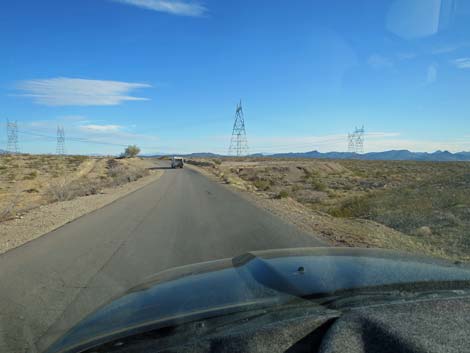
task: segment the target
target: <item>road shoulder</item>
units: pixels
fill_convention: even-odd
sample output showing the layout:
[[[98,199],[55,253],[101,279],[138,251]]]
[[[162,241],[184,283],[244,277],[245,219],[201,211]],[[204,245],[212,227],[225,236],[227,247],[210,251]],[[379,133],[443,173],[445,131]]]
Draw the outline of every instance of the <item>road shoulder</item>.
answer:
[[[338,246],[342,243],[332,241],[328,235],[317,231],[316,227],[312,227],[312,218],[309,211],[302,205],[290,199],[286,199],[278,200],[266,198],[264,195],[253,190],[247,190],[245,185],[230,181],[224,181],[224,176],[217,176],[202,167],[186,164],[189,168],[198,172],[214,182],[224,185],[227,188],[252,204],[274,215],[287,223],[292,225],[324,243],[331,246]]]
[[[58,202],[38,207],[23,215],[22,217],[6,221],[0,223],[0,254],[4,253],[8,251],[46,234],[76,219],[103,207],[159,179],[163,172],[160,170],[151,170],[149,175],[135,181],[116,187],[102,189],[101,194],[80,197],[67,201]]]
[[[290,197],[282,198],[276,198],[268,197],[264,192],[259,192],[251,185],[233,175],[203,164],[202,166],[191,165],[190,167],[216,182],[223,184],[257,206],[273,214],[281,219],[331,246],[371,248],[383,248],[420,254],[424,253],[431,256],[443,257],[443,254],[428,246],[416,243],[413,238],[376,222],[365,220],[336,218],[321,212],[310,209]]]

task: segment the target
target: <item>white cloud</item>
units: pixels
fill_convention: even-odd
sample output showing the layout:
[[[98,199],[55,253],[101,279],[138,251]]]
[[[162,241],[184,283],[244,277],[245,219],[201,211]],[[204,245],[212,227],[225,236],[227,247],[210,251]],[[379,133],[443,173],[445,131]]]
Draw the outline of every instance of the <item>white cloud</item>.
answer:
[[[90,124],[88,125],[80,125],[79,129],[85,132],[89,132],[96,133],[94,132],[101,133],[114,133],[120,131],[123,127],[119,125],[102,125]]]
[[[30,80],[21,82],[17,88],[28,93],[22,95],[32,97],[35,103],[50,106],[96,106],[117,105],[125,101],[135,101],[148,100],[145,98],[130,96],[129,93],[134,90],[140,88],[147,88],[152,86],[147,84],[137,83],[131,83],[115,81],[95,80],[59,77],[60,78]]]
[[[150,10],[169,13],[174,15],[187,16],[191,16],[196,17],[203,16],[207,11],[206,7],[205,7],[199,3],[180,0],[111,0],[113,1],[131,5]]]
[[[433,63],[434,64],[429,65],[427,69],[427,78],[426,80],[427,84],[431,84],[435,82],[437,79],[437,64]]]
[[[470,58],[468,57],[464,57],[466,58],[461,58],[453,60],[452,62],[457,68],[462,69],[470,69]]]
[[[378,54],[372,54],[368,59],[368,64],[374,69],[383,69],[390,68],[394,66],[394,64],[392,60],[388,58]]]

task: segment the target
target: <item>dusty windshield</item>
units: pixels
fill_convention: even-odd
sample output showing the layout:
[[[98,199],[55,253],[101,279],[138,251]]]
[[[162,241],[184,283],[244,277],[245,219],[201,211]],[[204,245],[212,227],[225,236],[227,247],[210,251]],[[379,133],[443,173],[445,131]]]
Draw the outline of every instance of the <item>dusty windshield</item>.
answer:
[[[470,261],[470,2],[463,0],[303,0],[299,1],[205,0],[31,0],[3,2],[0,13],[0,279],[0,352],[41,351],[94,310],[161,271],[192,264],[232,258],[254,251],[315,247],[378,248],[464,263]],[[305,268],[298,266],[294,272],[302,274]]]

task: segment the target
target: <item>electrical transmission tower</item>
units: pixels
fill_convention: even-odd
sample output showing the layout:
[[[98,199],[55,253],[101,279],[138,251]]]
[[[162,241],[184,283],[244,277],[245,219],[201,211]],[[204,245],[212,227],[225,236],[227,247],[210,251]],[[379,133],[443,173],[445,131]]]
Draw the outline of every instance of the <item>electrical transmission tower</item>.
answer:
[[[353,134],[349,133],[348,136],[348,152],[353,153],[355,152],[355,136],[353,132]]]
[[[363,153],[364,151],[364,136],[365,132],[364,127],[363,125],[361,129],[356,128],[355,131],[356,140],[355,142],[356,148],[356,153]]]
[[[359,129],[356,127],[354,132],[348,134],[348,152],[353,153],[363,153],[364,151],[364,140],[365,130],[363,125],[362,128]]]
[[[65,131],[63,126],[58,126],[57,129],[57,140],[56,153],[59,155],[64,155],[65,153]]]
[[[243,156],[248,154],[248,145],[246,135],[244,116],[241,101],[240,99],[240,103],[237,105],[235,118],[229,150],[229,155]]]
[[[12,122],[7,119],[7,145],[6,149],[7,153],[14,154],[20,153],[19,152],[18,139],[18,126],[16,121]]]

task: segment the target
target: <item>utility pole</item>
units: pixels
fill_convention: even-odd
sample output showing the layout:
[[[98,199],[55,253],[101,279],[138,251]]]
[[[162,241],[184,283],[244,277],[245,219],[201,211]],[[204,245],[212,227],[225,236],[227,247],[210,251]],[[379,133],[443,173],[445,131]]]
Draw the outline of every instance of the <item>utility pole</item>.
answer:
[[[231,140],[228,154],[230,155],[243,156],[248,154],[248,145],[246,135],[244,116],[241,101],[240,102],[237,106],[236,110],[235,119],[233,127]]]
[[[63,126],[58,126],[57,129],[57,139],[56,154],[60,155],[64,155],[65,153],[65,131]]]
[[[7,119],[7,145],[6,149],[7,153],[12,154],[18,154],[19,152],[18,139],[18,126],[16,121],[12,122]]]

